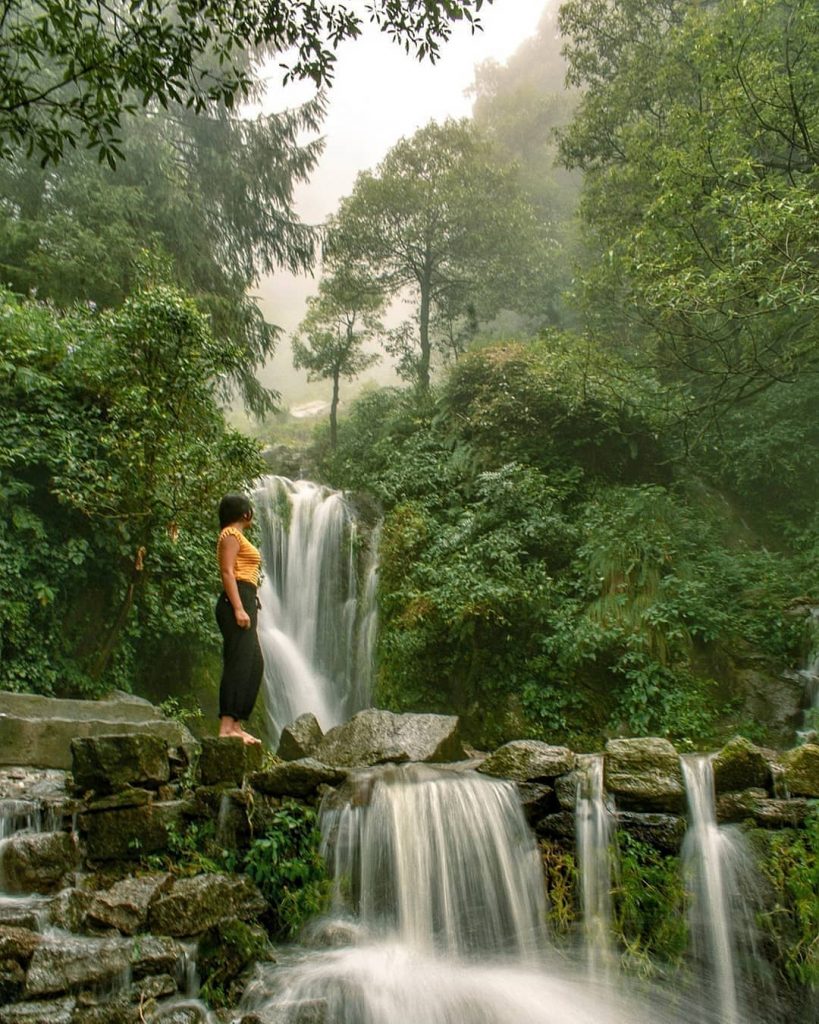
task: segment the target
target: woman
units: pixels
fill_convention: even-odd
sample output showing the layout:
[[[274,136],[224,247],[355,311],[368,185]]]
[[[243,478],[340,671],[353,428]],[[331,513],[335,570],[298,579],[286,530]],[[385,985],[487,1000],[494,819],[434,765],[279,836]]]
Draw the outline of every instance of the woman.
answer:
[[[222,498],[219,507],[220,534],[216,548],[223,588],[216,607],[216,617],[223,639],[223,671],[220,686],[220,737],[241,737],[245,743],[259,744],[260,740],[245,731],[241,723],[251,714],[259,689],[263,672],[263,660],[257,633],[258,602],[257,597],[261,559],[260,553],[245,536],[245,532],[252,522],[253,512],[249,499],[242,495],[228,495]]]

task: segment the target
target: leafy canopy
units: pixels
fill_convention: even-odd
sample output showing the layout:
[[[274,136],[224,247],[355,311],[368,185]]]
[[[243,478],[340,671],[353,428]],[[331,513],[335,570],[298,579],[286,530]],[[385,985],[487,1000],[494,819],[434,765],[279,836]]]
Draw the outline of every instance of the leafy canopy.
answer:
[[[39,155],[44,163],[59,161],[70,146],[89,145],[113,166],[123,156],[118,141],[122,113],[139,105],[181,103],[201,112],[214,100],[231,106],[249,92],[254,81],[246,59],[247,51],[292,54],[286,75],[310,78],[320,85],[331,80],[337,44],[361,34],[362,18],[349,7],[324,0],[287,0],[280,2],[204,0],[5,0],[0,17],[0,152],[7,154],[19,148]],[[467,20],[475,29],[482,0],[372,0],[367,7],[370,20],[409,51],[434,60],[456,21]]]

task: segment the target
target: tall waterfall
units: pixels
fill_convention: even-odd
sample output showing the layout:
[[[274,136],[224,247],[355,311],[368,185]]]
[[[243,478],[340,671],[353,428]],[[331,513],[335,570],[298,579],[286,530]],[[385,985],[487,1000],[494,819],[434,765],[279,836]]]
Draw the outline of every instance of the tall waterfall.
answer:
[[[756,954],[753,916],[755,908],[754,894],[749,883],[753,870],[750,855],[741,831],[737,828],[717,825],[712,761],[709,756],[696,755],[683,757],[682,764],[689,808],[690,822],[683,847],[683,856],[691,897],[689,913],[693,947],[700,969],[699,993],[705,1007],[717,1006],[719,1024],[744,1024],[748,1019],[748,986],[752,983],[745,965],[754,963],[756,971],[762,962]],[[753,983],[761,992],[760,979],[756,978]]]
[[[334,1024],[610,1024],[681,1024],[682,1020],[656,992],[649,1001],[639,1001],[604,979],[593,979],[550,951],[544,924],[543,878],[536,843],[526,824],[513,784],[472,773],[413,765],[359,771],[321,812],[326,857],[333,869],[336,887],[335,917],[313,934],[326,947],[295,954],[275,966],[258,965],[242,1007],[275,1024],[298,1024],[315,1014]]]
[[[575,812],[578,860],[586,954],[590,977],[596,978],[606,974],[612,968],[615,959],[611,939],[612,914],[611,897],[611,859],[610,846],[615,824],[615,818],[606,800],[604,788],[604,759],[602,755],[589,755],[581,763],[578,775],[576,806]]]
[[[265,662],[264,688],[269,739],[275,744],[284,726],[305,712],[313,712],[325,730],[369,705],[375,628],[376,534],[371,538],[363,574],[363,587],[359,587],[359,550],[363,539],[354,516],[343,495],[309,482],[271,476],[264,479],[253,496],[258,526],[257,541],[262,551],[264,576],[260,590],[259,634]]]

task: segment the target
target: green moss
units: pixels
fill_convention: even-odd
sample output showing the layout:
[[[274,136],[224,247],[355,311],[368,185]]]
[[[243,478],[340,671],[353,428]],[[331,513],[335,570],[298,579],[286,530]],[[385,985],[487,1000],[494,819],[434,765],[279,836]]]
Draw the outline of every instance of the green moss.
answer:
[[[566,937],[573,929],[579,919],[578,892],[578,872],[574,857],[557,843],[547,840],[542,840],[540,848],[545,877],[548,902],[548,920],[553,934],[559,938]]]
[[[254,962],[270,958],[270,948],[267,936],[262,927],[235,920],[221,923],[207,933],[200,942],[198,953],[198,967],[202,978],[201,995],[212,1007],[218,1008],[235,1005],[241,993],[240,975]]]

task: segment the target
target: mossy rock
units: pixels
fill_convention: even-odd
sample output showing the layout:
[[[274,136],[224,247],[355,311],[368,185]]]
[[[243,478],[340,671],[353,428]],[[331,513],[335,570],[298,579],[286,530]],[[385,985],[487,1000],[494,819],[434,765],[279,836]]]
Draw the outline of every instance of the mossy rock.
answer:
[[[555,778],[572,770],[575,766],[576,755],[566,747],[552,746],[536,740],[518,740],[505,744],[492,753],[478,768],[479,772],[496,777],[507,778],[520,782],[524,782]]]
[[[273,959],[272,948],[269,943],[266,931],[260,926],[236,920],[222,922],[202,936],[198,948],[197,965],[202,983],[202,996],[215,1008],[235,1005],[239,1000],[244,986],[240,980],[244,972],[255,962]]]
[[[618,805],[626,809],[639,811],[660,810],[678,811],[685,806],[685,794],[679,753],[667,739],[654,737],[609,740],[606,746],[605,773],[605,789],[617,797]]]
[[[771,769],[770,762],[764,751],[743,736],[735,736],[718,752],[713,761],[713,770],[716,793],[722,793],[756,788],[767,789],[771,784]]]
[[[72,772],[76,789],[81,792],[91,790],[100,794],[114,793],[132,786],[154,789],[167,782],[170,776],[169,749],[168,741],[157,735],[147,734],[121,734],[78,738],[71,742]]]
[[[805,744],[785,752],[782,756],[781,761],[784,770],[782,779],[791,797],[799,796],[813,798],[819,798],[819,744]]]

